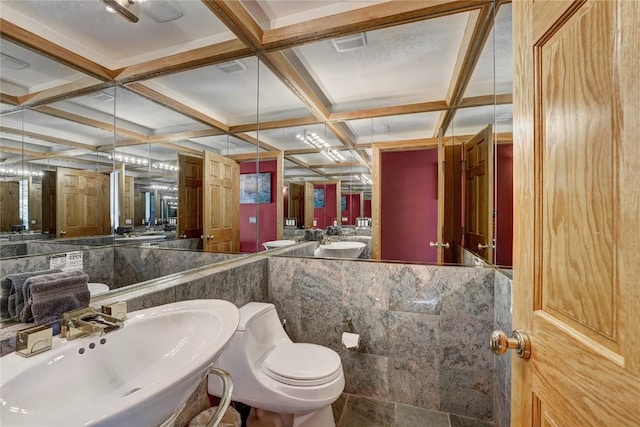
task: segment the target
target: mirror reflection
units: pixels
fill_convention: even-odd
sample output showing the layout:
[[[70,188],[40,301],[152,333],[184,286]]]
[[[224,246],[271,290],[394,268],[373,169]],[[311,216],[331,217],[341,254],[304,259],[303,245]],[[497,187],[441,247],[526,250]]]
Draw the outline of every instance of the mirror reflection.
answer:
[[[3,6],[1,101],[2,115],[0,155],[2,256],[27,255],[8,250],[12,241],[52,240],[93,245],[163,242],[176,248],[217,253],[254,253],[264,250],[267,242],[312,238],[307,231],[319,230],[333,241],[366,241],[363,258],[439,263],[486,263],[509,266],[511,262],[511,4],[488,2],[464,9],[455,7],[434,16],[428,5],[417,8],[410,23],[387,11],[379,21],[366,21],[364,8],[379,9],[374,3],[338,2],[332,10],[348,23],[341,27],[320,18],[328,13],[313,2],[300,2],[299,16],[264,3],[240,2],[256,25],[226,27],[229,17],[198,2],[181,2],[182,15],[170,24],[154,22],[148,13],[134,26],[115,15],[105,15],[100,2],[75,9],[72,2],[61,2],[62,13],[53,17],[37,2],[12,2]],[[463,147],[482,131],[491,143],[479,160],[490,164],[481,180],[467,181],[474,164]],[[99,55],[48,34],[74,30]],[[312,35],[289,36],[302,26],[317,29]],[[19,16],[31,16],[34,25],[24,23]],[[463,210],[479,205],[480,214]],[[28,38],[22,29],[38,36]]]

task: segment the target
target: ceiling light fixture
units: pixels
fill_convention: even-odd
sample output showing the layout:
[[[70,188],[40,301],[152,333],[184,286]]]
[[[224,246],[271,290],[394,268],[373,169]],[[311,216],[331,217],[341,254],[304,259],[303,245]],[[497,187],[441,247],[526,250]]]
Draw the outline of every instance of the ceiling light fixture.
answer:
[[[341,162],[345,160],[345,158],[341,153],[334,149],[328,148],[327,148],[321,153],[330,160],[331,160],[337,163]]]
[[[364,175],[356,175],[357,180],[358,179],[365,184],[370,185],[372,185],[372,181],[368,176]]]
[[[102,0],[107,6],[111,8],[117,13],[129,21],[134,23],[139,21],[139,12],[140,11],[139,4],[142,2],[139,0]]]
[[[303,134],[296,135],[296,138],[317,149],[321,151],[325,148],[329,148],[330,146],[325,140],[316,133],[305,130]]]
[[[143,166],[147,166],[148,164],[148,160],[143,158],[140,158],[133,156],[126,155],[116,154],[115,159],[117,162],[134,165]],[[113,160],[113,156],[109,154],[109,160]]]

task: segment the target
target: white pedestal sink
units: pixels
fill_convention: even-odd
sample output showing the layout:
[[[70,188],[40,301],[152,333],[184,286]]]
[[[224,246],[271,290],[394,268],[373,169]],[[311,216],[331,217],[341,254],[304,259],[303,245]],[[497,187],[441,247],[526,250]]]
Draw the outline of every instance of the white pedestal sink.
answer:
[[[263,245],[266,250],[274,249],[295,244],[297,242],[294,240],[274,240],[276,241],[272,241],[264,242]]]
[[[99,337],[88,337],[69,341],[55,336],[52,349],[27,359],[13,353],[0,358],[0,417],[3,426],[159,426],[180,408],[207,373],[236,330],[239,320],[239,310],[231,303],[220,300],[194,300],[174,303],[130,313],[123,328]]]
[[[321,244],[314,252],[314,257],[341,258],[358,258],[362,253],[366,247],[366,243],[359,242],[341,241],[325,244]]]

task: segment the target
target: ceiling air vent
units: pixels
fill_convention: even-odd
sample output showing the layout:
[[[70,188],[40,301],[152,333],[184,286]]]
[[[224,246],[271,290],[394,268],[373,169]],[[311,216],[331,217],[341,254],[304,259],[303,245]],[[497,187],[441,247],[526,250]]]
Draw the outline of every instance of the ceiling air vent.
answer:
[[[184,14],[179,5],[169,0],[147,0],[142,7],[142,13],[144,14],[157,23],[166,23],[181,18]]]
[[[234,60],[226,63],[220,64],[219,63],[218,68],[219,68],[226,73],[235,73],[243,71],[247,69],[247,68],[242,62],[238,60]]]
[[[333,45],[337,52],[343,52],[355,50],[363,47],[367,45],[366,33],[360,33],[358,34],[352,35],[336,39],[332,39]]]
[[[111,94],[101,91],[98,92],[90,95],[88,95],[92,98],[98,101],[103,102],[109,102],[113,100],[115,98]]]

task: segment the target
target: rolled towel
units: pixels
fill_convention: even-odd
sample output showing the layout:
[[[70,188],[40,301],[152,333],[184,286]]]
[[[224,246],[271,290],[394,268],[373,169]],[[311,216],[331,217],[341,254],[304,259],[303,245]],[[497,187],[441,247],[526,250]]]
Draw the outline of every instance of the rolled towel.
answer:
[[[52,323],[60,319],[63,313],[80,308],[88,307],[90,299],[90,293],[87,285],[89,276],[80,270],[74,270],[65,272],[36,276],[28,279],[24,285],[24,297],[26,302],[20,314],[20,321],[25,322],[34,321],[39,324],[47,324]]]
[[[48,270],[45,270],[11,274],[7,275],[2,281],[2,293],[5,293],[4,289],[9,289],[9,294],[7,300],[7,311],[6,315],[4,311],[0,312],[0,318],[5,319],[5,317],[12,318],[18,317],[23,308],[24,303],[23,292],[23,287],[26,280],[32,277],[47,274],[58,273],[63,270],[58,269],[52,269]]]
[[[11,289],[11,283],[5,279],[1,279],[0,282],[0,320],[8,319],[10,318],[8,306],[9,302],[9,298]]]

